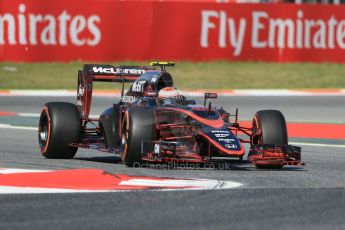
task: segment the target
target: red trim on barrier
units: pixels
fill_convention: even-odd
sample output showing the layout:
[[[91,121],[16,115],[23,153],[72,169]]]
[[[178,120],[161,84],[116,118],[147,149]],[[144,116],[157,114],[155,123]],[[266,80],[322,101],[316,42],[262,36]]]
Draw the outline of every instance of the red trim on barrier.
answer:
[[[0,111],[0,116],[17,116],[17,113],[14,112]]]
[[[339,139],[345,139],[345,124],[307,124],[291,123],[288,126],[289,137],[310,138],[318,138]]]
[[[10,95],[10,93],[11,95],[10,90],[0,90],[0,95],[8,95],[6,94]]]
[[[340,93],[343,91],[340,89],[305,89],[301,90],[291,90],[294,91],[306,93],[319,94],[334,93]]]

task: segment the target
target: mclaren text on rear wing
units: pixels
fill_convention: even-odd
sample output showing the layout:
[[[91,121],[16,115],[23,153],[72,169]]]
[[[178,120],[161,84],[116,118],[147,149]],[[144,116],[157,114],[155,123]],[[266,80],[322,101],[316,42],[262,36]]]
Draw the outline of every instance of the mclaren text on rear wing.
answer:
[[[119,66],[117,67],[109,65],[89,64],[85,64],[83,70],[84,74],[87,75],[92,76],[93,81],[124,82],[133,82],[140,76],[149,70],[154,70],[156,69],[152,67],[142,66]]]

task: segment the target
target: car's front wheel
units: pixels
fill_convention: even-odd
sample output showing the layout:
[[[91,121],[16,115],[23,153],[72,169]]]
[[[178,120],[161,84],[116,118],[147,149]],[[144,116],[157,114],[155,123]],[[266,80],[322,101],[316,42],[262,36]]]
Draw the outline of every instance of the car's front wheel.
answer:
[[[142,162],[141,159],[142,141],[150,141],[154,140],[155,134],[155,126],[154,111],[139,107],[134,108],[130,109],[125,113],[122,124],[121,147],[122,153],[121,158],[125,165],[129,167],[135,167],[140,166]]]
[[[280,111],[276,110],[261,110],[263,111],[258,111],[255,115],[253,119],[251,142],[252,145],[261,144],[288,145],[288,136],[286,123],[285,119],[283,115]],[[269,165],[256,165],[256,167],[261,168],[282,168],[282,166],[280,165],[273,166]]]

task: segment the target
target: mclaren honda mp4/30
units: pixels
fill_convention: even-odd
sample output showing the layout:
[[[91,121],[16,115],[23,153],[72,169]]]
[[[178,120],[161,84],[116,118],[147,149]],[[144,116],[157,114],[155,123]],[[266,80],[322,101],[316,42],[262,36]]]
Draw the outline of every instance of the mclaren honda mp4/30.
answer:
[[[230,114],[223,109],[214,107],[208,100],[217,98],[217,93],[204,93],[204,105],[197,105],[195,101],[180,95],[174,87],[172,76],[166,70],[166,66],[175,66],[170,62],[154,62],[149,66],[118,66],[86,64],[78,73],[77,104],[62,102],[48,102],[42,109],[39,122],[38,136],[41,153],[45,158],[73,158],[79,148],[89,148],[113,153],[120,156],[124,164],[130,167],[144,162],[155,163],[209,163],[242,160],[245,153],[244,143],[249,143],[248,160],[258,168],[280,168],[286,165],[304,165],[301,161],[301,148],[288,144],[288,135],[285,119],[281,112],[276,110],[263,110],[256,113],[253,118],[252,127],[242,127],[238,121],[238,112]],[[108,108],[97,118],[89,118],[94,81],[109,82],[117,82],[122,84],[121,100]],[[133,83],[128,91],[124,94],[124,83]]]

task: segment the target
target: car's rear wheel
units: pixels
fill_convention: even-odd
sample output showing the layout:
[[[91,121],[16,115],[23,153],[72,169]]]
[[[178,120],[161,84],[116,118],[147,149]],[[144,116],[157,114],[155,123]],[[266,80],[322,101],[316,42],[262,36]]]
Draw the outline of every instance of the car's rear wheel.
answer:
[[[155,124],[154,113],[152,110],[148,110],[140,107],[136,107],[128,110],[125,114],[122,125],[121,144],[122,155],[121,156],[122,160],[126,166],[131,167],[136,167],[140,166],[142,162],[141,157],[142,141],[150,141],[154,140],[155,136]]]
[[[48,103],[44,106],[40,116],[38,132],[38,137],[41,153],[44,157],[49,158],[57,158],[68,159],[74,157],[79,147],[73,147],[69,144],[75,143],[79,143],[81,132],[81,119],[80,114],[77,108],[74,104],[62,102],[52,102]]]
[[[258,111],[255,115],[253,119],[253,126],[251,140],[252,145],[259,144],[267,144],[288,145],[288,136],[285,118],[281,112],[276,110],[261,110],[263,111]],[[282,168],[282,165],[256,165],[256,167],[261,168]]]

